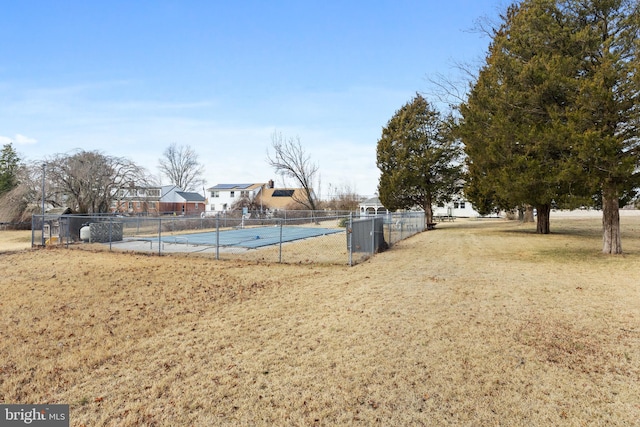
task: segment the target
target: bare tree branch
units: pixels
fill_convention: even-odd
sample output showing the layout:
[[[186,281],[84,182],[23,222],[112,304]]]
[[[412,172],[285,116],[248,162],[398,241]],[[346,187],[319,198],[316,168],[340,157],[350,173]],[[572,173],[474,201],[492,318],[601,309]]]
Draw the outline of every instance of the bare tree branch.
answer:
[[[116,195],[118,190],[134,185],[148,185],[148,175],[146,170],[127,159],[123,158],[108,156],[97,151],[85,151],[81,150],[71,154],[58,154],[47,160],[46,165],[46,176],[51,186],[47,196],[50,203],[60,206],[67,206],[79,213],[85,213],[108,212],[112,201]]]
[[[317,164],[312,162],[308,154],[304,150],[301,143],[300,137],[286,139],[281,133],[274,132],[271,137],[274,153],[273,157],[267,152],[267,163],[274,168],[277,174],[282,176],[291,178],[303,189],[304,195],[304,199],[300,199],[294,195],[294,200],[300,203],[308,209],[313,210],[317,209],[316,195],[313,189],[313,182],[319,168]]]
[[[194,191],[206,182],[202,177],[204,173],[204,166],[199,162],[197,153],[189,146],[178,146],[174,142],[163,152],[163,157],[159,159],[159,171],[168,178],[172,184],[177,186],[186,191]]]

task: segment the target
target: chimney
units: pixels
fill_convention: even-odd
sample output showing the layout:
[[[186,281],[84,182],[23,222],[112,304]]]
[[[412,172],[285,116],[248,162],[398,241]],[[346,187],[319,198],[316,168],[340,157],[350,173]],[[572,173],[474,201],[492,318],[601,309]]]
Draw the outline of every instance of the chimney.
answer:
[[[274,182],[272,179],[268,181],[268,187],[269,189],[273,189],[274,187]]]

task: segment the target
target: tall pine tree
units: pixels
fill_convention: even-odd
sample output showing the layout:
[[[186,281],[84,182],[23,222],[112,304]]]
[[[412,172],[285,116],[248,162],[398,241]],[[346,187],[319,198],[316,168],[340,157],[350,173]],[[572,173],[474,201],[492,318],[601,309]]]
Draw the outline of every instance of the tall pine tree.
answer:
[[[634,190],[639,186],[640,150],[640,83],[639,79],[640,57],[640,6],[637,0],[597,0],[581,1],[567,1],[566,11],[574,23],[574,38],[582,47],[578,94],[571,116],[571,121],[575,153],[580,162],[582,172],[588,177],[595,199],[601,202],[603,217],[603,252],[613,254],[622,253],[619,208],[635,194]]]
[[[468,156],[470,183],[468,194],[478,199],[502,204],[504,208],[527,202],[538,208],[538,233],[549,233],[549,208],[552,201],[568,208],[589,200],[603,208],[603,253],[621,253],[618,209],[638,185],[640,108],[638,102],[640,87],[638,75],[640,26],[639,3],[633,0],[525,0],[508,9],[500,28],[495,32],[486,62],[470,92],[468,99],[460,108],[462,117],[459,128]]]
[[[437,110],[419,93],[414,98],[395,113],[383,130],[382,136],[377,145],[377,165],[381,172],[378,190],[380,199],[387,209],[393,210],[420,207],[424,210],[427,223],[433,222],[432,205],[449,200],[459,189],[462,171],[461,156],[461,147],[448,130],[447,122]]]
[[[463,141],[468,158],[469,181],[467,192],[472,201],[481,206],[492,201],[501,208],[508,209],[531,204],[537,209],[537,233],[550,233],[549,215],[552,204],[575,204],[587,195],[584,187],[567,174],[572,170],[571,144],[566,126],[568,108],[574,101],[576,90],[575,79],[579,64],[578,47],[571,39],[571,27],[554,0],[533,0],[509,7],[500,28],[495,32],[486,62],[470,92],[467,102],[461,105],[460,111],[462,116],[458,130]]]
[[[20,164],[20,159],[12,144],[10,143],[4,145],[0,153],[0,195],[4,194],[16,187],[18,184],[18,175]]]

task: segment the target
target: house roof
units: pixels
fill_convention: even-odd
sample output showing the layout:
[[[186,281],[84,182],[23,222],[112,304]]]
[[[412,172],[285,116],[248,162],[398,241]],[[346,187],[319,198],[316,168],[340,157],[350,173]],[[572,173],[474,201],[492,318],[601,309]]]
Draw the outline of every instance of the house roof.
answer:
[[[165,185],[160,187],[161,189],[161,197],[163,197],[172,192],[182,191],[183,190],[179,187],[175,185]]]
[[[259,183],[252,183],[250,184],[218,184],[214,186],[207,189],[207,191],[213,191],[217,190],[220,191],[243,190],[252,190],[260,187],[265,184]]]
[[[278,189],[270,188],[262,190],[261,200],[264,205],[271,209],[281,209],[290,208],[294,205],[303,206],[295,200],[305,200],[305,196],[304,189],[300,188],[282,188]]]
[[[205,199],[201,194],[193,192],[187,192],[177,191],[176,194],[181,197],[187,202],[205,202]]]

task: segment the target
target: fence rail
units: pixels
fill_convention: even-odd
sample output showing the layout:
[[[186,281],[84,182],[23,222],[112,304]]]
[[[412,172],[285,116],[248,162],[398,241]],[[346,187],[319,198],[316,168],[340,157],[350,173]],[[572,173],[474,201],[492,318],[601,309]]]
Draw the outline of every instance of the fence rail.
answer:
[[[356,264],[408,237],[425,230],[426,226],[423,212],[397,213],[373,216],[358,216],[351,213],[338,215],[324,211],[290,211],[275,215],[265,216],[255,215],[223,215],[195,217],[151,217],[147,216],[125,217],[106,215],[34,215],[32,219],[32,247],[56,245],[68,248],[99,248],[114,251],[145,252],[161,255],[177,253],[187,253],[207,255],[219,259],[241,259],[272,262],[301,263]]]

